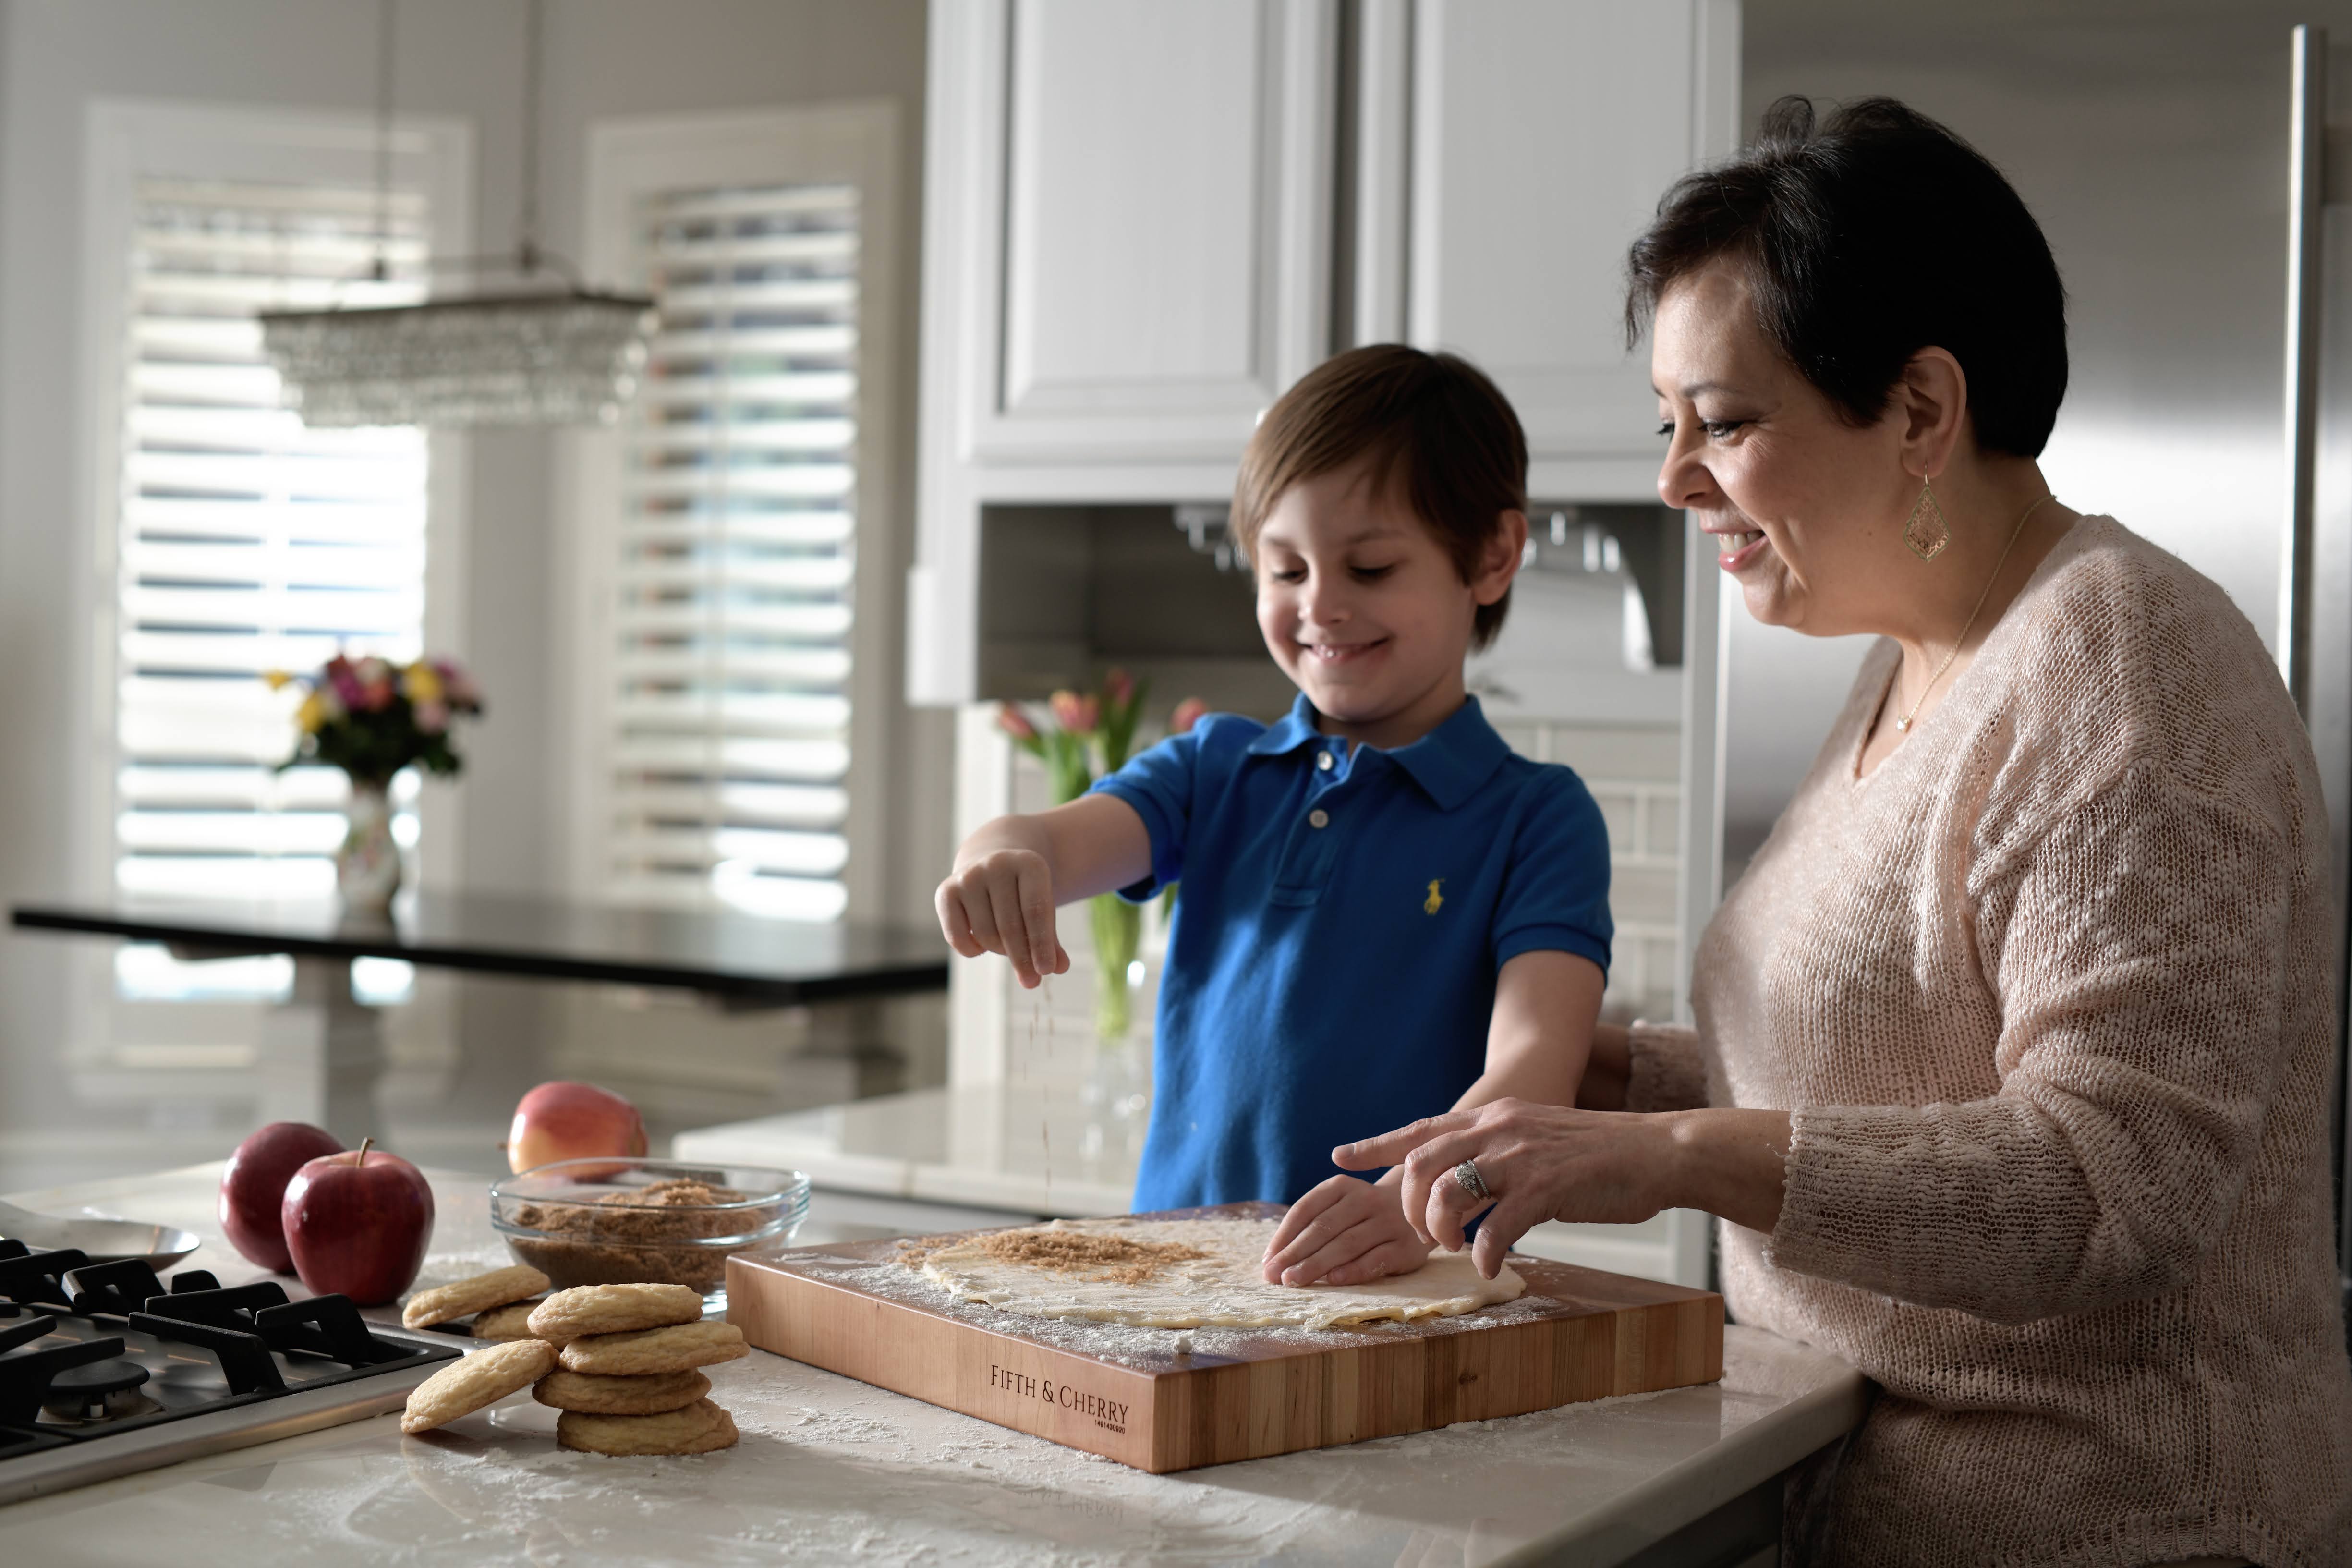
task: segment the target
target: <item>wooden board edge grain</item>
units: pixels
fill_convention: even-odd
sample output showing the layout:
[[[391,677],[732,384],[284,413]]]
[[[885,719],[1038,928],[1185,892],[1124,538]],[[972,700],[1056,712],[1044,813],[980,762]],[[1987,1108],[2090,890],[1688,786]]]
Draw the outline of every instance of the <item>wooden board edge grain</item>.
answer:
[[[1509,1417],[1620,1394],[1656,1392],[1721,1379],[1724,1303],[1713,1293],[1690,1292],[1652,1305],[1498,1326],[1461,1334],[1335,1348],[1325,1355],[1213,1366],[1160,1379],[1151,1461],[1139,1467],[1160,1473],[1415,1433],[1460,1423]]]
[[[758,1348],[968,1415],[1155,1472],[1175,1468],[1160,1462],[1155,1436],[1162,1376],[1109,1364],[1020,1336],[966,1323],[739,1256],[728,1260],[729,1320]]]

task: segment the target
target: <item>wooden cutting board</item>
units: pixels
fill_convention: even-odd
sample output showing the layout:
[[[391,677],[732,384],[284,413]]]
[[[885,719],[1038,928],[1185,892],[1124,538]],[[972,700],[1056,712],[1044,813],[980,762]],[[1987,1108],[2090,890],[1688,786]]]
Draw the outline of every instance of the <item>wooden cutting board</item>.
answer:
[[[1722,1377],[1723,1301],[1717,1294],[1512,1254],[1510,1261],[1528,1285],[1520,1300],[1462,1317],[1336,1330],[1192,1330],[1187,1352],[1174,1332],[1024,1318],[948,1298],[896,1260],[900,1244],[887,1239],[803,1249],[772,1258],[728,1260],[729,1317],[755,1346],[977,1417],[1159,1473],[1537,1411],[1580,1401],[1711,1382]],[[1280,1205],[1247,1204],[1139,1217],[1278,1216]]]

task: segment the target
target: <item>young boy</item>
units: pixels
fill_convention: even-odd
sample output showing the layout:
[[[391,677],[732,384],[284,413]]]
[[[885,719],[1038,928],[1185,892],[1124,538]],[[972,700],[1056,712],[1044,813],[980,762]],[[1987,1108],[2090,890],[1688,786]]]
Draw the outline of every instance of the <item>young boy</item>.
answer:
[[[1498,631],[1527,539],[1525,437],[1513,410],[1489,380],[1463,360],[1384,344],[1339,354],[1307,375],[1269,409],[1244,453],[1231,529],[1255,571],[1259,624],[1269,653],[1301,692],[1288,716],[1272,726],[1219,713],[1153,748],[1066,806],[987,823],[965,841],[936,899],[944,933],[961,954],[1005,953],[1024,987],[1069,967],[1055,930],[1054,907],[1114,889],[1135,900],[1182,882],[1158,1007],[1154,1100],[1133,1202],[1139,1211],[1256,1199],[1293,1203],[1265,1261],[1269,1282],[1349,1284],[1418,1268],[1428,1252],[1401,1212],[1401,1167],[1374,1183],[1330,1173],[1333,1146],[1426,1116],[1509,1097],[1570,1105],[1583,1073],[1610,952],[1608,839],[1600,812],[1574,772],[1513,756],[1465,689],[1464,658]]]

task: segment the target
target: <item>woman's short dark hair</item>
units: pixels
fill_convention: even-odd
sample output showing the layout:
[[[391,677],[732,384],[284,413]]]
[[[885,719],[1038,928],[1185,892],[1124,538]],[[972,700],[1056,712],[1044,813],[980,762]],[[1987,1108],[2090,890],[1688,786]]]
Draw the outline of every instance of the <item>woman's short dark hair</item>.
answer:
[[[1856,426],[1877,421],[1911,356],[1931,345],[1949,352],[1964,370],[1976,438],[1982,449],[2033,458],[2044,448],[2067,383],[2063,289],[2045,237],[2016,192],[1990,161],[1945,126],[1889,98],[1847,102],[1817,126],[1811,100],[1791,95],[1769,107],[1754,144],[1719,165],[1683,176],[1662,199],[1656,219],[1629,251],[1628,344],[1637,340],[1667,287],[1721,258],[1739,267],[1752,292],[1761,330],[1798,371]]]

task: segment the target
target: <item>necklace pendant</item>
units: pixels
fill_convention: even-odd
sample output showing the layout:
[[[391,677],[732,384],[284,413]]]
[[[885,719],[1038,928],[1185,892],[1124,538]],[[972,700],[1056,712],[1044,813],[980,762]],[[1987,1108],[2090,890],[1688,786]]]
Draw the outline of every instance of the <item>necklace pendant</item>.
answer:
[[[1907,717],[1896,718],[1895,727],[1899,732],[1906,732],[1910,727],[1912,722],[1911,719]]]

